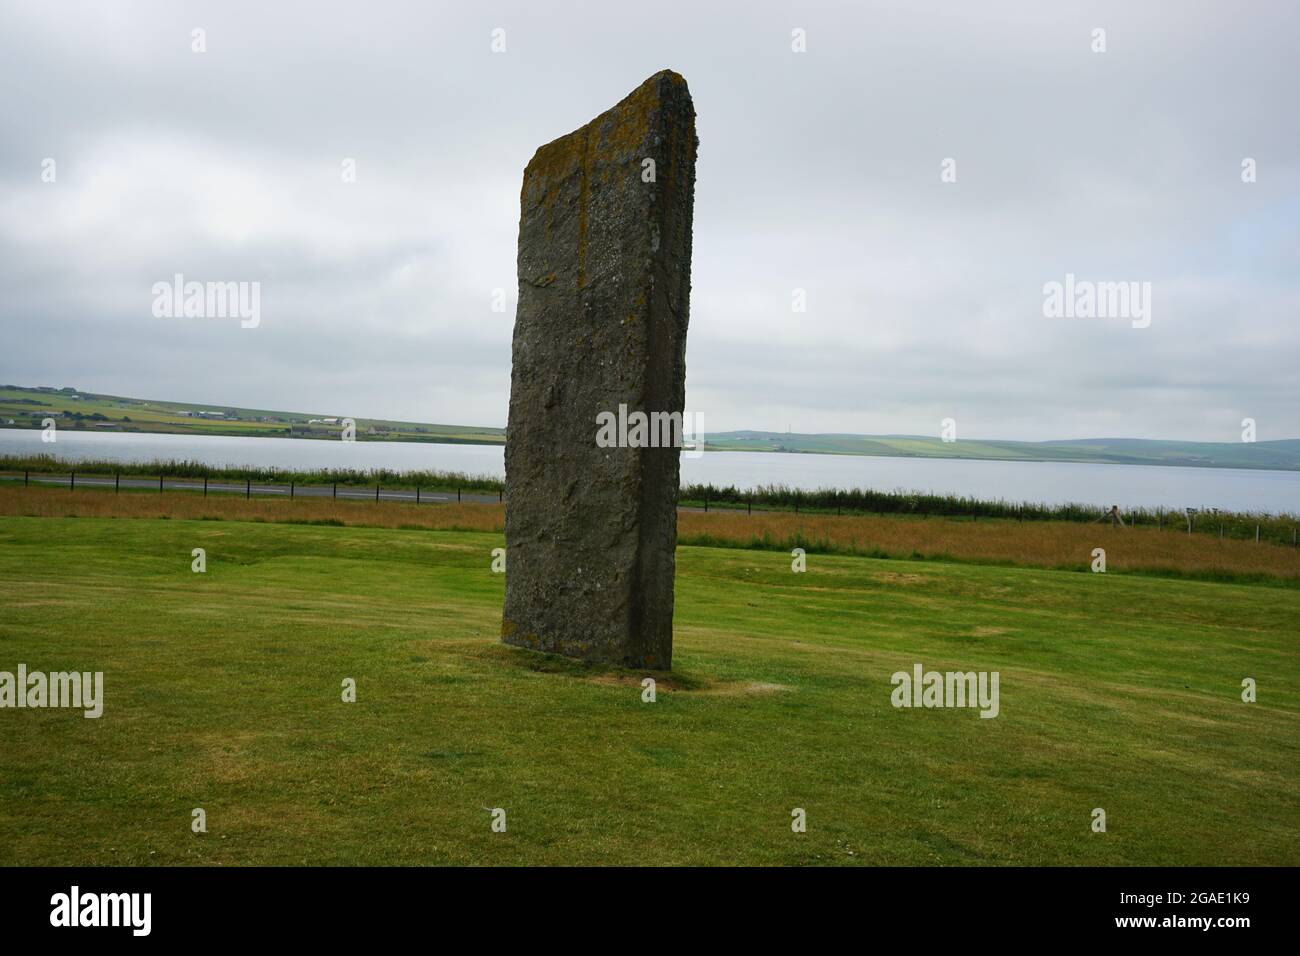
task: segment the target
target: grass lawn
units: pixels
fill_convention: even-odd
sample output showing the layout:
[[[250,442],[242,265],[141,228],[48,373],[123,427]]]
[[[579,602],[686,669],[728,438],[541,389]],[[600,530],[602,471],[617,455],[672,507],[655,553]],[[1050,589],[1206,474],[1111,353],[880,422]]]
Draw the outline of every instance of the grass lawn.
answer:
[[[1300,864],[1300,589],[966,564],[809,555],[807,574],[792,574],[786,553],[682,546],[678,550],[675,671],[644,704],[639,674],[588,668],[499,645],[503,577],[490,571],[496,533],[161,519],[0,517],[0,671],[104,671],[106,703],[98,721],[69,710],[0,710],[0,864],[1144,864]],[[982,720],[972,709],[894,709],[890,675],[919,661],[928,669],[1000,671],[1000,717]],[[1242,678],[1258,680],[1258,703],[1240,701]],[[207,574],[190,572],[194,547],[207,549]],[[807,833],[790,832],[793,807],[807,810]],[[208,833],[190,832],[194,807],[206,809]],[[492,832],[490,808],[506,809],[508,831]],[[339,700],[345,677],[357,680],[357,703]],[[1107,833],[1090,832],[1095,807],[1106,810]]]

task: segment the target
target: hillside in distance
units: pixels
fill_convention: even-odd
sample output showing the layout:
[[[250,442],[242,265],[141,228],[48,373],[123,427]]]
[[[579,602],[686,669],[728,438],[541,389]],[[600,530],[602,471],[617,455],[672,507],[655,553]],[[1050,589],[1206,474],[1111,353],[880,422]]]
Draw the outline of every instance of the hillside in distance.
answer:
[[[1027,442],[996,440],[959,440],[947,443],[934,436],[869,436],[846,434],[803,434],[755,431],[739,431],[707,435],[707,449],[764,452],[1027,461],[1052,461],[1229,468],[1300,470],[1300,439],[1254,442],[1216,443],[1115,438]]]
[[[367,418],[348,414],[347,408],[315,413],[294,412],[132,398],[86,392],[70,387],[25,387],[0,385],[0,427],[41,429],[43,419],[54,418],[58,428],[69,430],[218,435],[256,437],[338,439],[345,418],[351,417],[355,424],[355,440],[487,444],[504,444],[504,429]]]
[[[415,422],[349,416],[346,407],[318,413],[294,412],[132,398],[81,391],[72,387],[23,387],[3,384],[0,388],[0,428],[40,429],[48,417],[67,430],[338,439],[346,416],[354,419],[356,440],[504,445],[505,428]],[[992,440],[941,441],[938,437],[897,435],[809,434],[746,430],[705,435],[705,448],[710,451],[744,451],[774,453],[1072,462],[1284,470],[1300,470],[1300,439],[1222,443],[1116,438],[1031,442]]]

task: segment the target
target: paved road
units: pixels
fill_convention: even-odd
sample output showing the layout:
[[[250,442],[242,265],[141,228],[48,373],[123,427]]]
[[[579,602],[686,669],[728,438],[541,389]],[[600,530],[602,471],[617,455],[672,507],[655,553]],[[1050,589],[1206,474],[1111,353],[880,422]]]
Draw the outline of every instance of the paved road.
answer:
[[[225,493],[262,496],[329,498],[376,501],[376,487],[338,486],[301,485],[291,486],[282,484],[251,483],[223,480],[210,480],[207,486],[209,493]],[[456,492],[422,490],[418,492],[406,489],[387,490],[379,487],[378,500],[425,504],[456,502],[459,496]],[[191,479],[162,479],[162,490],[203,492],[203,481]],[[159,479],[122,476],[119,482],[121,488],[160,490]],[[115,477],[96,474],[75,477],[75,486],[114,487]],[[29,483],[65,487],[70,485],[71,476],[32,475]],[[500,499],[499,494],[462,492],[458,500],[468,503],[497,503]],[[0,481],[23,484],[24,476],[2,475]]]

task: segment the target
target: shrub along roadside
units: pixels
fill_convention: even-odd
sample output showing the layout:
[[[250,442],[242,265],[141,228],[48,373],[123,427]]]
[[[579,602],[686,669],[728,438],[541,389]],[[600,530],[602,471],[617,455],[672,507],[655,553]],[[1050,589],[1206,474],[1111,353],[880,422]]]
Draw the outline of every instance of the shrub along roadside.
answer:
[[[504,481],[493,477],[454,471],[337,468],[304,470],[249,466],[210,466],[200,462],[185,460],[157,460],[145,462],[122,462],[106,459],[62,459],[46,454],[30,456],[0,456],[0,473],[20,474],[25,473],[65,476],[74,470],[78,474],[111,475],[246,481],[306,485],[373,486],[377,483],[393,489],[422,487],[429,490],[487,492],[498,492],[504,488]]]

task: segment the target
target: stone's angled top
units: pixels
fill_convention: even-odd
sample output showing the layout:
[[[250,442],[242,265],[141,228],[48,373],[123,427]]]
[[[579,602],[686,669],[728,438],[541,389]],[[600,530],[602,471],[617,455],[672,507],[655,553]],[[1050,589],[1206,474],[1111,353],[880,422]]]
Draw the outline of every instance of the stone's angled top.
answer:
[[[520,245],[520,280],[538,287],[552,284],[581,289],[594,279],[622,274],[617,264],[632,253],[625,243],[644,245],[648,256],[658,253],[662,223],[652,209],[679,179],[690,207],[698,139],[695,130],[695,111],[685,79],[666,69],[651,76],[620,101],[578,129],[539,148],[525,170],[520,194],[521,236],[532,236],[534,241]],[[576,237],[572,256],[533,255],[538,250],[551,248],[547,242],[537,243],[536,231],[566,230],[568,216],[576,219]],[[616,233],[625,239],[616,253],[607,241]],[[654,177],[644,181],[642,177],[647,161],[653,161]],[[593,243],[597,251],[605,247],[607,255],[588,256]],[[689,235],[682,250],[689,254]]]
[[[545,188],[546,183],[573,173],[577,167],[596,158],[615,162],[632,158],[632,154],[645,147],[654,127],[685,120],[693,130],[695,113],[686,80],[678,73],[666,68],[648,78],[614,106],[578,129],[538,148],[525,170],[521,199],[526,202],[530,186]],[[598,134],[594,143],[590,141],[592,131]]]

